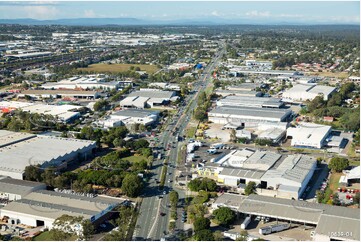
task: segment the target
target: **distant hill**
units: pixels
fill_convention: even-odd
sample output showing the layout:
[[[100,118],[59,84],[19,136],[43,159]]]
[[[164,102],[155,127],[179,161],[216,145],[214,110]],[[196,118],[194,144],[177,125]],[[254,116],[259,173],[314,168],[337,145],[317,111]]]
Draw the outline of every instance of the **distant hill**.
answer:
[[[265,23],[263,20],[252,20],[252,21],[244,19],[225,19],[218,17],[206,17],[208,18],[190,19],[168,20],[148,20],[133,18],[81,18],[67,19],[45,20],[40,20],[28,18],[22,19],[0,19],[0,24],[9,24],[32,25],[57,25],[80,26],[93,26],[116,25],[122,25],[126,26],[137,25],[228,25],[233,24],[250,25],[308,25],[310,24],[303,20],[298,20],[297,22],[275,21],[271,20]],[[332,25],[332,23],[328,23],[330,24],[325,25]],[[317,25],[316,23],[313,25]]]

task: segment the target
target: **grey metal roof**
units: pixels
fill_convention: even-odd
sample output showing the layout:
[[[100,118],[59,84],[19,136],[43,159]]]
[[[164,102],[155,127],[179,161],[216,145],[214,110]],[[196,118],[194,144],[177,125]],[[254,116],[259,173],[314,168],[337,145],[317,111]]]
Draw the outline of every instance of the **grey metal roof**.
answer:
[[[256,179],[260,179],[263,175],[265,172],[263,171],[246,169],[234,168],[224,168],[220,173],[219,175],[223,175],[239,177],[244,178]]]
[[[141,90],[143,91],[135,91],[129,94],[128,97],[141,96],[141,97],[156,98],[170,99],[173,95],[174,97],[175,92],[171,91],[163,91],[159,90],[151,91]]]
[[[280,99],[274,98],[261,97],[251,96],[227,96],[217,102],[217,105],[222,106],[234,106],[255,107],[274,107],[279,108],[283,103]]]
[[[0,192],[4,193],[8,193],[15,194],[23,196],[28,194],[35,188],[45,188],[45,184],[43,183],[28,181],[24,180],[12,179],[8,177],[0,177]]]
[[[36,137],[37,136],[32,134],[21,132],[15,132],[4,130],[0,130],[0,147],[6,146],[10,144],[16,143],[24,140]]]
[[[334,239],[347,240],[351,240],[360,241],[360,221],[358,217],[358,219],[346,218],[348,217],[337,218],[324,214],[322,214],[319,221],[315,231],[318,234],[326,235]],[[353,213],[356,213],[354,210]]]
[[[89,218],[94,215],[98,214],[110,206],[119,204],[121,202],[114,199],[110,199],[99,197],[92,198],[74,195],[55,192],[54,191],[40,190],[42,191],[33,192],[27,195],[22,199],[14,201],[5,206],[2,210],[15,212],[29,215],[55,219],[64,214],[68,214],[74,216],[82,216],[85,218]]]
[[[253,194],[246,198],[242,195],[224,194],[217,198],[215,203],[227,205],[228,204],[239,204],[238,211],[243,213],[270,217],[308,223],[317,225],[316,229],[316,233],[332,237],[332,233],[336,234],[341,231],[349,236],[340,236],[343,240],[347,239],[360,240],[360,209],[342,207],[296,200],[284,199]]]
[[[280,119],[280,120],[285,119],[283,118],[291,113],[291,111],[290,110],[282,109],[276,109],[258,108],[242,107],[222,106],[218,106],[209,112],[209,114],[214,114],[235,115],[240,115],[245,116],[260,117],[264,118],[264,117]]]
[[[126,109],[113,113],[112,115],[122,116],[139,117],[144,117],[148,116],[152,114],[158,115],[159,113],[159,111],[149,110],[131,109]]]

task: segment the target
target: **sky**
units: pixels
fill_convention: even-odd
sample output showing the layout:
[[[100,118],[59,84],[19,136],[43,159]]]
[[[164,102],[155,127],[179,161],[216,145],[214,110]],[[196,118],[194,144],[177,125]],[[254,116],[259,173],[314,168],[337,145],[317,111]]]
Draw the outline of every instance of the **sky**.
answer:
[[[228,2],[222,1],[160,1],[156,2],[150,1],[113,1],[109,2],[85,1],[24,1],[20,2],[6,1],[0,0],[0,19],[30,18],[42,20],[73,18],[134,18],[146,20],[195,20],[199,19],[206,20],[222,19],[238,21],[244,21],[251,24],[253,20],[258,23],[262,22],[266,23],[270,21],[298,22],[300,21],[312,24],[324,23],[347,24],[360,24],[360,1],[354,1],[272,1],[232,1]]]

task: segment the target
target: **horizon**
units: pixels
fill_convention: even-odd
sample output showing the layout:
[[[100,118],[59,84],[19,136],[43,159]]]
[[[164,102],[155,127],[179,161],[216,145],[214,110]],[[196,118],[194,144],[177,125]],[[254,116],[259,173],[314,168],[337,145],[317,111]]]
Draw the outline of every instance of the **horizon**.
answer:
[[[9,1],[5,2],[0,2],[0,13],[2,20],[14,21],[24,19],[31,19],[41,22],[63,20],[88,19],[130,19],[139,20],[153,24],[158,24],[170,22],[208,22],[211,24],[221,24],[274,25],[279,25],[283,23],[293,25],[360,25],[360,3],[356,1],[337,2],[333,1],[305,2],[286,1],[282,2],[265,1],[247,2],[249,1],[227,2],[208,2],[204,1],[180,2],[155,2],[151,1],[143,2],[136,1],[132,2],[123,1],[119,2],[107,2],[85,1],[70,2],[58,1],[14,2]],[[148,23],[141,23],[142,26]]]

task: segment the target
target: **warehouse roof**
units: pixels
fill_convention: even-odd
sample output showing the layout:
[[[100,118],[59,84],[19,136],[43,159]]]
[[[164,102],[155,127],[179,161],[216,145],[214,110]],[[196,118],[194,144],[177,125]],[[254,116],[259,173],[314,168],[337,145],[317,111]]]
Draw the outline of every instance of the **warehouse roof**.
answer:
[[[12,211],[29,215],[55,219],[65,214],[73,216],[82,216],[88,219],[106,209],[119,203],[119,202],[114,200],[112,203],[109,199],[104,199],[100,197],[91,198],[68,194],[59,193],[51,191],[43,190],[39,192],[33,192],[21,199],[10,203],[1,209],[4,211]]]
[[[238,177],[253,179],[259,179],[263,176],[264,172],[265,171],[254,170],[238,168],[224,168],[220,173],[219,175],[231,176]]]
[[[29,181],[14,179],[8,177],[4,177],[0,176],[0,192],[3,193],[8,193],[15,194],[23,196],[29,194],[33,189],[38,187],[41,188],[45,188],[45,184],[43,183]]]
[[[31,165],[42,164],[56,160],[68,155],[73,152],[76,152],[82,149],[91,145],[95,145],[95,141],[91,141],[83,140],[62,138],[46,136],[39,136],[34,138],[21,142],[1,148],[0,149],[0,170],[10,171],[17,172],[23,172],[26,166]]]
[[[253,194],[245,198],[243,195],[223,194],[216,199],[215,203],[226,206],[239,205],[237,210],[243,213],[257,215],[308,223],[317,225],[316,229],[316,233],[330,236],[331,232],[336,234],[341,232],[348,233],[349,236],[344,236],[343,239],[347,239],[360,240],[360,232],[359,228],[360,224],[360,209],[342,207],[296,200],[284,199]]]
[[[44,90],[34,90],[28,89],[30,90],[25,90],[21,92],[21,94],[28,95],[33,95],[50,94],[54,94],[52,95],[58,94],[79,95],[96,95],[97,93],[96,91],[92,91],[74,90],[61,90],[63,89],[51,90],[48,89]]]
[[[140,118],[145,117],[151,115],[158,115],[159,113],[159,111],[149,110],[131,109],[125,109],[111,114],[113,115],[120,116],[138,117]]]
[[[224,96],[232,95],[241,96],[257,96],[261,95],[261,92],[256,91],[240,90],[226,90],[219,89],[215,90],[216,94]]]
[[[274,107],[278,108],[284,104],[282,103],[280,99],[274,98],[261,97],[251,96],[228,96],[224,98],[218,101],[217,100],[217,105],[220,106],[244,106],[269,107]]]
[[[135,91],[129,94],[128,97],[133,97],[137,96],[150,98],[154,98],[169,99],[175,95],[175,92],[171,91],[166,91],[158,90],[154,89],[156,90],[149,90]]]
[[[290,110],[282,109],[271,109],[261,108],[241,107],[225,106],[221,106],[215,108],[208,113],[211,114],[217,114],[232,115],[249,116],[263,118],[265,117],[270,118],[282,119],[286,116],[290,114],[291,112]]]
[[[32,134],[21,132],[15,132],[4,130],[0,130],[0,148],[8,145],[12,144],[28,139],[36,137],[37,136]]]
[[[319,124],[300,122],[297,127],[293,128],[291,127],[287,129],[287,136],[292,136],[292,139],[299,140],[300,140],[305,143],[315,143],[319,142],[328,134],[331,129],[331,126],[321,125]]]

